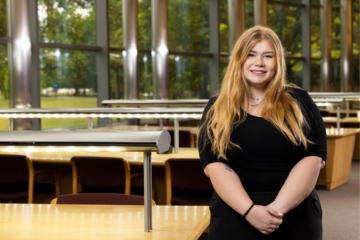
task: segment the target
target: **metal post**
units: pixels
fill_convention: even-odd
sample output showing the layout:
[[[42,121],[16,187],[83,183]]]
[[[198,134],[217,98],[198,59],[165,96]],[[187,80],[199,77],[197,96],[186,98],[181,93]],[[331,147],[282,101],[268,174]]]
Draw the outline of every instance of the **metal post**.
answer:
[[[13,131],[14,130],[13,127],[13,118],[8,118],[8,131]]]
[[[210,87],[210,96],[217,94],[219,90],[219,86],[220,68],[220,54],[219,31],[219,7],[218,0],[210,0],[209,3],[209,33],[210,37],[209,38],[210,52],[212,56],[209,60]]]
[[[169,90],[168,71],[168,52],[167,23],[167,0],[152,0],[151,7],[152,13],[152,49],[151,53],[152,57],[153,81],[153,95],[154,99],[168,99]]]
[[[92,131],[93,130],[93,126],[92,117],[88,117],[88,131]]]
[[[101,47],[101,51],[96,52],[97,87],[98,91],[97,92],[97,106],[102,107],[104,106],[100,103],[104,100],[110,99],[109,77],[110,76],[109,63],[109,53],[108,16],[108,0],[103,0],[99,1],[95,1],[96,21],[96,45]],[[98,126],[106,126],[107,122],[105,118],[98,118]]]
[[[151,152],[147,152],[150,154],[148,155],[149,161],[149,188],[148,186],[149,192],[149,197],[150,195],[149,199],[150,213],[150,227],[151,231],[153,229],[152,220],[152,201],[153,197],[152,188],[153,190],[152,185],[153,187],[152,182],[152,171],[151,156]]]
[[[352,78],[353,80],[352,71],[353,66],[352,57],[352,0],[341,0],[341,9],[340,7],[341,15],[341,66],[340,64],[341,81],[340,88],[341,92],[348,92],[352,91]]]
[[[340,130],[340,105],[338,105],[337,108],[337,129],[339,133]]]
[[[143,168],[144,176],[144,201],[145,209],[144,207],[145,214],[144,218],[145,222],[145,232],[150,232],[151,228],[152,215],[151,208],[152,208],[151,203],[152,200],[151,195],[151,191],[152,189],[150,183],[151,185],[151,152],[144,152],[144,170]]]
[[[31,106],[33,108],[41,108],[40,93],[40,69],[39,46],[39,42],[38,19],[38,0],[29,0],[29,24],[30,28],[31,48]],[[41,130],[41,118],[32,118],[32,130]]]
[[[231,53],[235,44],[237,40],[245,29],[245,0],[228,0],[228,6],[229,26],[229,52]]]
[[[346,101],[346,118],[347,118],[351,117],[349,115],[349,107],[350,109],[349,105],[349,101],[344,100]]]
[[[311,4],[310,0],[302,0],[302,3],[304,6],[301,11],[302,11],[302,56],[304,59],[302,62],[302,88],[307,91],[310,91],[311,67],[311,29],[310,25],[311,21]]]
[[[254,26],[259,25],[266,27],[267,25],[267,0],[254,0],[254,23],[256,25]]]
[[[175,153],[179,153],[179,122],[177,118],[175,118],[174,121],[174,141],[175,149]]]
[[[137,41],[137,1],[129,0],[122,0],[123,25],[123,44],[124,50],[123,54],[124,62],[124,95],[125,99],[138,99],[139,95],[139,87],[137,69],[137,56],[138,52]]]
[[[330,85],[331,87],[331,0],[321,0],[322,7],[321,10],[321,58],[322,56],[321,65],[321,91],[330,92],[331,90]]]

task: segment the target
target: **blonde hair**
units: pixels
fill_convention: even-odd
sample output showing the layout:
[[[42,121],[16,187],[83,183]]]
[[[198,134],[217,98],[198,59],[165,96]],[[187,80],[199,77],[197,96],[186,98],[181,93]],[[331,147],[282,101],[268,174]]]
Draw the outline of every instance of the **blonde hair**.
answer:
[[[311,143],[305,136],[303,132],[303,127],[307,125],[298,103],[289,93],[290,90],[285,91],[286,87],[294,87],[294,85],[287,83],[286,76],[286,65],[284,51],[280,40],[274,31],[268,28],[259,26],[256,26],[243,33],[237,41],[232,52],[232,56],[221,86],[220,92],[216,101],[209,109],[205,117],[205,120],[198,130],[198,138],[197,142],[199,147],[199,138],[205,139],[206,134],[211,143],[213,153],[217,154],[218,158],[227,159],[226,155],[226,151],[234,147],[242,149],[236,144],[230,141],[230,137],[233,127],[237,126],[245,121],[247,116],[246,110],[241,114],[241,105],[248,106],[249,101],[247,96],[250,96],[249,85],[244,75],[243,67],[248,55],[250,51],[255,45],[263,40],[267,41],[273,49],[276,63],[276,72],[273,78],[268,82],[267,89],[263,97],[262,117],[271,123],[280,131],[292,142],[297,146],[302,145],[307,149],[307,142]],[[209,142],[203,141],[203,148]]]

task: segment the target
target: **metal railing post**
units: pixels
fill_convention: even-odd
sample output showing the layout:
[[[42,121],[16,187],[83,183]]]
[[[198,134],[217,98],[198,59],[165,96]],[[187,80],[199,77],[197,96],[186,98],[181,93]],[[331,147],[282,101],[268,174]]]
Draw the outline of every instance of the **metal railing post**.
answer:
[[[175,153],[179,153],[179,122],[177,118],[174,118],[174,141]]]
[[[152,192],[151,194],[152,189],[150,183],[151,185],[151,152],[144,152],[144,170],[143,168],[144,174],[144,201],[145,209],[144,207],[145,215],[145,232],[150,232],[150,231],[152,227],[152,213],[151,208],[152,208],[151,204],[152,198],[151,199]]]

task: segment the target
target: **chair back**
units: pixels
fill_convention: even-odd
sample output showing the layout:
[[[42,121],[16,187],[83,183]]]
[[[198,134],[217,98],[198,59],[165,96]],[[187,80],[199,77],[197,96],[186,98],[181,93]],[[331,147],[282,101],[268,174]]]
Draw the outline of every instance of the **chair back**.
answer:
[[[165,162],[166,166],[167,176],[169,175],[168,173],[170,170],[171,180],[171,185],[177,187],[190,190],[210,191],[214,190],[210,180],[204,173],[201,167],[200,159],[169,159]]]
[[[12,184],[28,182],[29,180],[29,167],[27,161],[26,156],[22,155],[16,155],[0,154],[0,184]]]
[[[184,130],[179,130],[179,147],[191,147],[191,135],[190,131]],[[167,130],[169,133],[171,137],[171,141],[170,145],[173,146],[175,146],[174,137],[174,131],[172,130]]]
[[[122,158],[96,157],[79,156],[75,156],[70,160],[76,165],[77,182],[88,186],[97,187],[109,187],[107,188],[114,187],[125,185],[126,176],[125,175],[125,168],[124,163]]]
[[[62,195],[57,198],[56,204],[86,204],[107,205],[144,205],[144,197],[140,196],[132,195],[119,194],[97,193],[82,193],[78,194]],[[155,202],[153,200],[152,205],[155,205]],[[52,204],[56,202],[52,201]]]

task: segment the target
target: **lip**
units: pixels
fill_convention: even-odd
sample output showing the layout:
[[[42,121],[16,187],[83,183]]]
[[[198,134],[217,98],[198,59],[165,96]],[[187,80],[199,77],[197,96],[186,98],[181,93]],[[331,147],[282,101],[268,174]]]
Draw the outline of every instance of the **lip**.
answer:
[[[262,76],[266,74],[267,72],[268,71],[260,70],[250,70],[251,73],[257,76]],[[252,71],[263,71],[263,73],[257,73]]]

